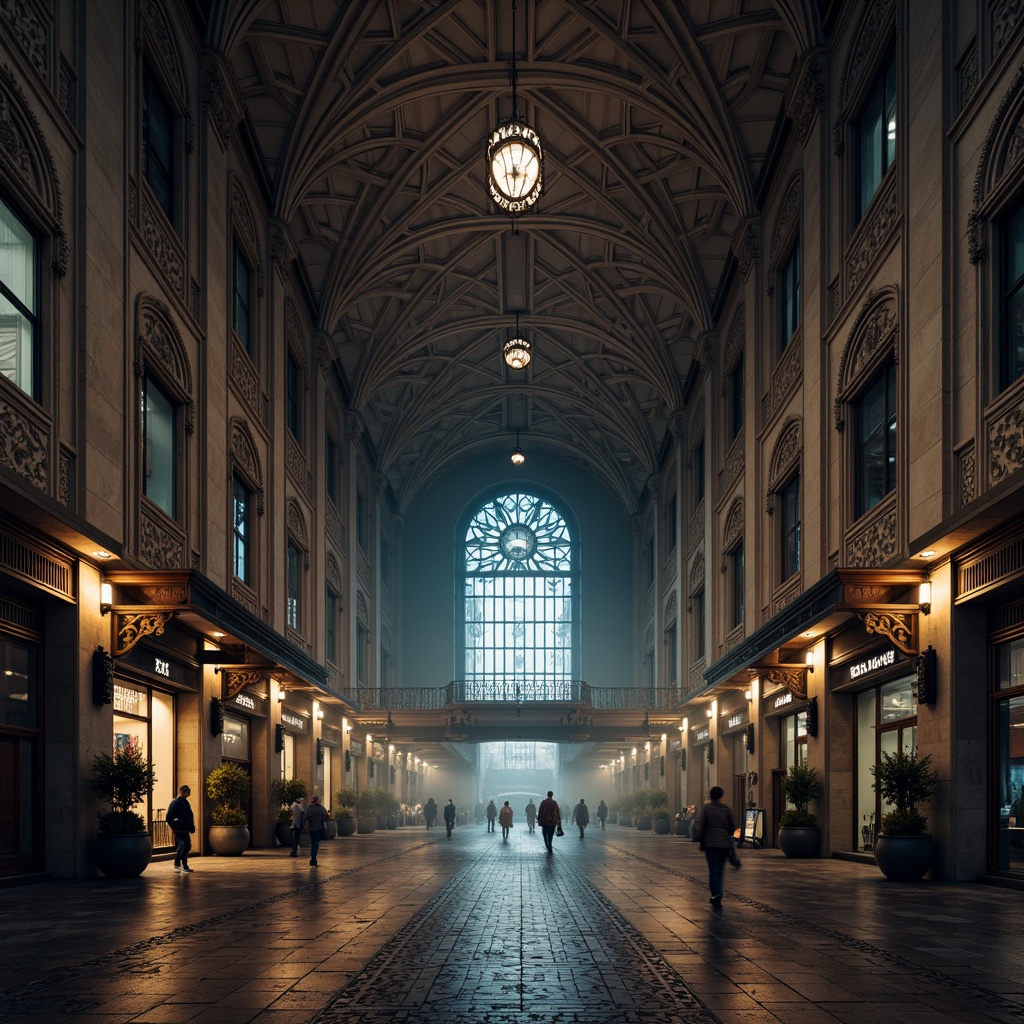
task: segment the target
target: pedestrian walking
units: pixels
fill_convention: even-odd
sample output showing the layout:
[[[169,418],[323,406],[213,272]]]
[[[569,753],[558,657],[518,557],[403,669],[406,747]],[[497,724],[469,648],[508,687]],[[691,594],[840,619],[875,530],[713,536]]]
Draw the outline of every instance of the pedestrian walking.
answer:
[[[606,820],[608,816],[608,808],[605,802],[601,799],[597,811],[597,817],[600,823],[601,830],[604,831],[606,828]]]
[[[290,856],[296,858],[300,840],[306,819],[305,809],[303,805],[302,798],[296,797],[291,807],[292,818],[291,827],[291,834],[292,846]]]
[[[492,798],[488,804],[486,809],[487,827],[487,831],[491,832],[495,831],[495,821],[498,815],[498,810]]]
[[[509,830],[513,827],[513,822],[514,812],[510,805],[509,801],[506,800],[500,810],[498,818],[502,831],[503,840],[507,842]]]
[[[423,813],[427,830],[435,826],[437,814],[437,805],[432,797],[430,797],[423,809]]]
[[[589,823],[590,818],[589,811],[582,797],[578,804],[574,807],[572,819],[574,824],[579,828],[580,840],[584,839],[585,828]]]
[[[557,830],[561,830],[561,817],[559,805],[553,798],[553,791],[548,791],[546,799],[542,800],[537,813],[537,820],[541,827],[545,845],[549,854],[553,852],[552,840]]]
[[[451,839],[456,820],[456,808],[452,799],[450,799],[444,808],[443,814],[447,832],[447,838]]]
[[[306,814],[306,822],[308,826],[310,838],[310,866],[317,866],[317,853],[326,823],[326,812],[320,801],[319,795],[314,794],[311,798],[311,802]]]
[[[165,819],[177,839],[174,858],[174,870],[191,874],[193,869],[188,866],[188,855],[191,848],[191,834],[195,833],[194,814],[188,799],[191,792],[189,785],[180,785],[178,792],[178,796],[172,799],[167,809]]]
[[[704,851],[709,870],[710,903],[714,906],[718,906],[722,903],[724,866],[732,849],[734,832],[736,828],[731,808],[722,802],[724,791],[720,786],[714,786],[709,790],[710,802],[703,806],[698,820],[699,836],[699,848]]]
[[[528,832],[533,833],[534,832],[537,813],[537,808],[531,797],[525,809],[525,815],[528,827]]]

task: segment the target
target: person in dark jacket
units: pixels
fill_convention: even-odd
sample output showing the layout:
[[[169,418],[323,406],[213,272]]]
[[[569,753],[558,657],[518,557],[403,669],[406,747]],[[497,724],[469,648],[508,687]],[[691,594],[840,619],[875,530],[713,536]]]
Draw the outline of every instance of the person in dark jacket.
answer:
[[[191,834],[195,833],[194,815],[188,799],[191,791],[189,786],[183,785],[179,787],[179,795],[170,802],[166,814],[166,821],[176,837],[176,845],[173,870],[191,874],[192,870],[188,865],[188,855],[191,848]]]
[[[450,799],[444,808],[443,814],[447,832],[447,838],[451,839],[453,829],[455,825],[457,810],[452,799]]]
[[[597,811],[597,817],[600,823],[601,830],[606,830],[606,822],[608,815],[608,808],[605,802],[601,799]]]
[[[310,865],[317,866],[317,853],[326,823],[326,812],[318,795],[314,794],[305,816],[309,831],[311,856]]]
[[[431,796],[423,809],[423,813],[427,829],[432,828],[436,824],[437,810],[437,805]]]
[[[704,851],[709,870],[710,903],[714,906],[719,906],[722,900],[724,866],[732,848],[734,831],[736,827],[731,809],[721,801],[725,791],[720,786],[714,786],[709,790],[710,802],[703,806],[698,819],[699,848]]]
[[[535,825],[537,812],[537,808],[532,799],[532,797],[525,808],[525,815],[529,832],[533,834]]]
[[[548,791],[546,799],[542,800],[537,812],[537,820],[541,827],[545,846],[549,853],[553,852],[552,841],[556,831],[561,825],[561,818],[559,805],[553,798],[553,791]]]
[[[580,839],[584,839],[584,831],[590,820],[589,811],[582,797],[580,801],[574,808],[573,813],[573,821],[579,829],[580,835]]]
[[[492,798],[488,804],[486,809],[487,827],[487,831],[491,832],[495,831],[495,821],[498,815],[498,810]]]

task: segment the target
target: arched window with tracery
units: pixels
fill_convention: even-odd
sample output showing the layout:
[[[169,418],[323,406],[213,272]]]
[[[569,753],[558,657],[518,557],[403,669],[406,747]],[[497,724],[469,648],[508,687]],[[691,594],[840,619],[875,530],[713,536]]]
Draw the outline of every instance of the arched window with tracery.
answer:
[[[463,541],[464,571],[464,635],[466,699],[512,701],[570,699],[575,660],[576,542],[565,515],[548,501],[534,494],[508,493],[485,501],[469,518]]]

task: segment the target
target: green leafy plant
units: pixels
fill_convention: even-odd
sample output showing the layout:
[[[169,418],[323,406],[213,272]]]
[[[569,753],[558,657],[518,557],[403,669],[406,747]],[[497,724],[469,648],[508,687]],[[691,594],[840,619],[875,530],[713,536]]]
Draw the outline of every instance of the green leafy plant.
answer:
[[[653,820],[670,820],[670,814],[667,807],[660,807],[654,810],[653,815]]]
[[[360,816],[375,816],[377,812],[376,809],[376,803],[373,791],[365,791],[358,794],[355,804],[356,813]]]
[[[870,769],[874,778],[873,787],[885,803],[893,806],[893,810],[883,814],[880,824],[880,834],[895,836],[916,836],[925,835],[927,831],[927,818],[916,810],[916,804],[931,797],[938,777],[931,767],[931,755],[919,757],[916,749],[910,753],[900,750],[893,754],[882,752],[879,763]]]
[[[245,826],[248,822],[247,813],[241,807],[241,800],[250,793],[251,780],[248,774],[239,766],[231,763],[225,763],[209,772],[206,780],[207,796],[217,804],[211,815],[211,824],[219,826]]]
[[[304,799],[307,795],[307,783],[301,779],[279,779],[274,781],[272,788],[274,795],[283,806],[290,807],[298,799]]]
[[[146,800],[156,781],[153,765],[144,754],[138,740],[132,737],[126,744],[114,748],[112,754],[98,754],[92,759],[90,783],[93,792],[110,804],[111,810],[98,813],[98,831],[107,835],[136,835],[149,833],[146,823],[141,815],[130,809]]]
[[[338,817],[344,816],[353,817],[352,812],[345,816],[342,812],[346,810],[352,811],[356,807],[357,794],[353,789],[346,787],[338,791],[336,795],[336,799],[340,809]]]
[[[817,827],[817,817],[808,811],[808,804],[819,795],[820,783],[816,770],[804,763],[791,765],[780,783],[784,797],[795,806],[784,811],[779,820],[780,827],[792,827],[811,828]]]
[[[373,791],[375,811],[377,815],[389,816],[398,814],[401,806],[400,801],[391,793],[383,788]]]

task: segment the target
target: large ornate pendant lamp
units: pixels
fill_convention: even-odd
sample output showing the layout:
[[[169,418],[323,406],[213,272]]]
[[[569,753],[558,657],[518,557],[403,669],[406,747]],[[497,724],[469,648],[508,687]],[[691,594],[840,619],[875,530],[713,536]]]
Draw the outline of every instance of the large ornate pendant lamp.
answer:
[[[511,338],[504,343],[503,350],[504,360],[511,369],[518,370],[524,369],[532,359],[532,347],[530,342],[520,329],[518,312],[517,311],[515,330]]]
[[[519,117],[517,102],[516,49],[516,1],[512,2],[512,46],[511,67],[512,113],[510,120],[499,125],[488,138],[486,157],[488,187],[492,199],[498,207],[511,215],[518,215],[531,207],[539,198],[542,188],[542,144],[539,136],[530,125]]]

